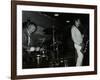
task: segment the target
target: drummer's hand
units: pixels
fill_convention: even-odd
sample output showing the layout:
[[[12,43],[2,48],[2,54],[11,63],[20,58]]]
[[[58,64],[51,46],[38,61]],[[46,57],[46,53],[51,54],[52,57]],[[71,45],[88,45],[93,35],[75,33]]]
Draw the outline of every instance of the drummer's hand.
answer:
[[[35,51],[35,47],[31,47],[26,49],[28,50],[26,51],[30,51],[29,52]]]
[[[35,47],[31,47],[30,50],[31,51],[35,51]]]

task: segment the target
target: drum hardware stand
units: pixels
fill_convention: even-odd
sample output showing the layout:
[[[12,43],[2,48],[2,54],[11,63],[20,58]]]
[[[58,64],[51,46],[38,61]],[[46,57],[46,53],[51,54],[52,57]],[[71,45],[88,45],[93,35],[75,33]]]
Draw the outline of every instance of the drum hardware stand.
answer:
[[[52,31],[53,29],[52,33],[53,31],[53,38],[52,36],[53,44],[53,55],[52,53],[53,62],[54,66],[58,66],[59,64],[59,59],[58,54],[59,56],[58,44],[55,39],[55,26],[52,26]]]

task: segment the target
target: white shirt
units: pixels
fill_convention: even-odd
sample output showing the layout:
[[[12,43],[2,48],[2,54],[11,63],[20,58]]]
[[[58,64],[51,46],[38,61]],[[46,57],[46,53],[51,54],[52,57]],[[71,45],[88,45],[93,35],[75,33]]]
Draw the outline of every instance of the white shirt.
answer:
[[[77,28],[73,25],[71,29],[72,40],[73,40],[75,44],[80,45],[83,41],[83,37],[81,33],[78,28]]]

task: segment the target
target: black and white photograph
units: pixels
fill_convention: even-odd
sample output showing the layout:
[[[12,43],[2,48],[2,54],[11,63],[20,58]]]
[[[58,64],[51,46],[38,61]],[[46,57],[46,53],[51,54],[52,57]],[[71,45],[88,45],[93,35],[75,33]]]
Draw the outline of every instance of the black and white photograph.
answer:
[[[96,26],[97,20],[97,7],[92,5],[79,5],[69,4],[51,3],[33,2],[15,1],[16,2],[12,2],[12,29],[11,27],[12,33],[12,47],[11,51],[12,55],[11,59],[12,63],[12,76],[14,79],[39,78],[51,77],[68,76],[83,75],[96,74],[97,72],[97,24]]]
[[[36,68],[40,68],[63,67],[70,67],[85,66],[89,66],[89,14],[68,13],[49,12],[45,12],[27,11],[22,11],[22,67],[23,69]]]

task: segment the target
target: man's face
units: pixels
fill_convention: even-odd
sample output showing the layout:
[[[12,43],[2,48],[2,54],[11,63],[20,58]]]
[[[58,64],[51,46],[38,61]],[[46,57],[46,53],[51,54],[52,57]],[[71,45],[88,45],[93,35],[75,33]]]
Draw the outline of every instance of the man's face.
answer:
[[[29,25],[28,27],[29,33],[30,33],[34,32],[36,28],[35,25]]]
[[[76,27],[79,27],[80,25],[80,19],[76,20],[75,23]]]

